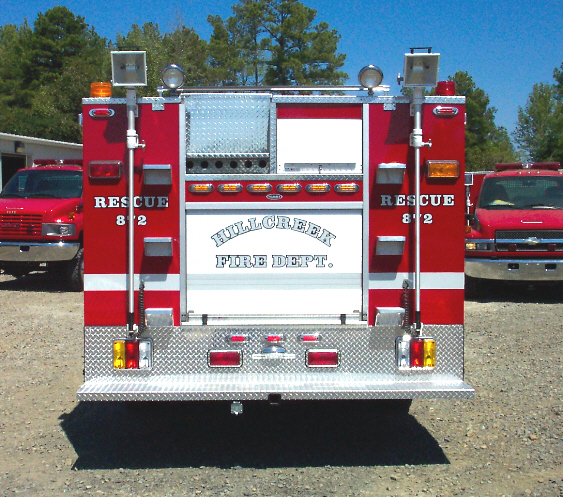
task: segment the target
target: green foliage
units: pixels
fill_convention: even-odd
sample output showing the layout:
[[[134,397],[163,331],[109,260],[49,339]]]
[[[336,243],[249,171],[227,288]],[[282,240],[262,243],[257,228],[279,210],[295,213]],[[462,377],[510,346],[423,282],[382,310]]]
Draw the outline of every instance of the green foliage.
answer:
[[[210,64],[214,71],[214,77],[218,84],[257,85],[261,84],[276,85],[342,84],[349,77],[339,69],[344,65],[345,55],[336,52],[340,37],[335,30],[331,30],[326,22],[314,23],[317,14],[315,10],[307,7],[297,0],[241,0],[233,9],[233,16],[224,21],[218,16],[210,16],[207,21],[214,27],[209,46]]]
[[[504,127],[497,128],[494,122],[496,108],[489,106],[489,97],[482,89],[478,88],[468,73],[459,71],[448,79],[455,81],[457,94],[466,96],[466,114],[467,118],[466,131],[466,170],[488,170],[494,168],[494,164],[498,162],[513,162],[519,159],[506,130]]]
[[[563,74],[556,69],[554,74],[557,84],[553,85],[542,83],[534,85],[533,89],[524,108],[519,107],[517,126],[513,134],[515,141],[522,150],[527,154],[528,160],[536,162],[547,161],[556,161],[563,162],[563,92]]]

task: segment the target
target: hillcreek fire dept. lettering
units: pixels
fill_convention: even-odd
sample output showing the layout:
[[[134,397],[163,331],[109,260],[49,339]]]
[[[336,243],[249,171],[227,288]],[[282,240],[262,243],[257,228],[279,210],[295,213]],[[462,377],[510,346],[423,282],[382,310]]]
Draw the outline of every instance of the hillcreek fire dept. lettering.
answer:
[[[143,207],[148,208],[167,208],[169,204],[168,196],[134,196],[134,207],[139,208]],[[127,208],[129,205],[129,198],[125,196],[123,197],[112,196],[106,197],[100,197],[94,196],[95,208]]]
[[[327,255],[271,255],[271,268],[278,268],[284,267],[293,268],[300,268],[307,267],[311,264],[318,268],[324,268],[327,259]],[[268,267],[268,256],[264,255],[216,255],[216,268],[264,268]],[[329,263],[329,268],[333,265]]]
[[[455,195],[451,194],[424,194],[420,196],[420,205],[424,207],[427,206],[454,206]],[[415,206],[416,200],[415,194],[407,195],[401,194],[403,195],[381,195],[381,206]]]
[[[297,218],[291,218],[287,216],[270,215],[266,215],[259,221],[255,218],[250,218],[246,221],[239,221],[220,230],[210,237],[215,241],[217,247],[219,247],[228,241],[240,235],[254,231],[264,229],[282,229],[296,231],[317,239],[327,246],[331,248],[331,241],[337,237],[327,230],[311,222]]]

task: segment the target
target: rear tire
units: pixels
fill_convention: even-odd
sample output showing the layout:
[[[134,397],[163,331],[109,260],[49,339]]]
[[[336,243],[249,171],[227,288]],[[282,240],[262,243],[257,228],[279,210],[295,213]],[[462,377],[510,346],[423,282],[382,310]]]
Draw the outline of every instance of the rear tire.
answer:
[[[83,250],[81,247],[76,256],[68,263],[67,270],[67,278],[69,286],[72,291],[78,292],[83,291],[84,287],[84,271]]]

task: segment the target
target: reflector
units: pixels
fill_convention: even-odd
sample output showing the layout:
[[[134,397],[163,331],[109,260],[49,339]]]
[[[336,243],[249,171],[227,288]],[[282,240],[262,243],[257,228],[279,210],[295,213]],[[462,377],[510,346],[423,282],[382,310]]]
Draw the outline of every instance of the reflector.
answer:
[[[307,350],[307,367],[337,367],[339,360],[338,350]]]

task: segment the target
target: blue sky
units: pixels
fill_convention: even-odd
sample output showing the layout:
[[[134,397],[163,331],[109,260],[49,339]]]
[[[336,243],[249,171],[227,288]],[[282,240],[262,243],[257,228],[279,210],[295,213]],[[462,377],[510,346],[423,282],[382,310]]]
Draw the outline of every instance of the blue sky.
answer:
[[[300,0],[306,5],[317,10],[317,21],[325,21],[341,35],[339,51],[348,55],[344,69],[350,76],[350,84],[356,84],[357,70],[369,63],[377,65],[384,71],[384,84],[390,85],[392,94],[400,92],[396,82],[397,73],[402,72],[403,55],[410,47],[429,46],[441,54],[440,80],[459,71],[467,71],[478,86],[489,95],[491,105],[497,108],[495,123],[512,131],[516,123],[518,107],[524,107],[535,83],[553,83],[553,70],[563,64],[563,2],[554,0],[510,0],[500,1],[428,0],[424,1],[398,0],[391,2],[359,0]],[[20,0],[1,0],[0,25],[11,24],[20,25],[26,18],[31,25],[39,12],[44,12],[56,5],[66,5],[75,15],[79,15],[102,36],[113,40],[118,32],[125,34],[133,24],[157,23],[162,33],[172,31],[179,21],[192,28],[204,39],[208,40],[211,30],[206,20],[208,14],[217,14],[224,18],[231,15],[235,0],[155,0],[57,1],[41,0],[24,2]]]

